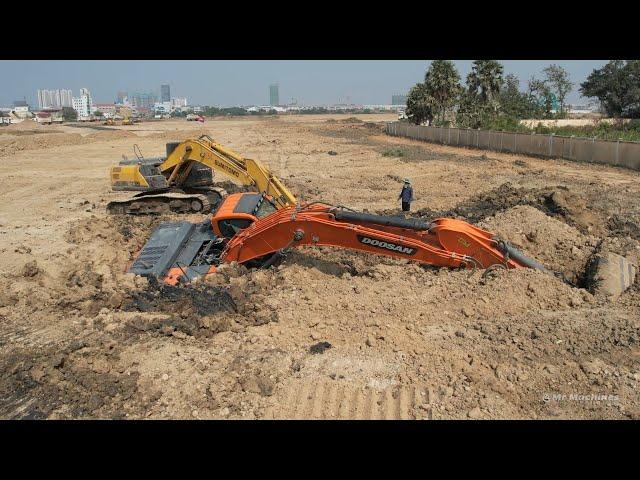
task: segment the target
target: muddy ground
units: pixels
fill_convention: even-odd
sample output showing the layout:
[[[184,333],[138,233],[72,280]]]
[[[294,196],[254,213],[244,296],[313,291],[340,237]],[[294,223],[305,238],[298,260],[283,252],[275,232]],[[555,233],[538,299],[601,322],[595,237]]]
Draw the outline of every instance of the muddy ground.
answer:
[[[196,125],[176,120],[96,129],[77,126],[17,125],[0,129],[1,195],[0,219],[2,286],[0,290],[0,418],[433,418],[640,418],[639,296],[638,282],[616,300],[591,294],[583,278],[591,255],[606,250],[624,255],[637,266],[640,258],[640,174],[623,169],[452,148],[384,136],[382,122],[393,118],[380,115],[354,117],[328,116],[223,119]],[[402,178],[411,177],[416,195],[413,217],[459,217],[496,233],[562,275],[555,276],[526,269],[493,272],[489,275],[424,267],[402,261],[328,248],[296,250],[274,269],[253,271],[237,265],[226,266],[199,286],[186,289],[164,287],[123,273],[156,224],[176,217],[118,218],[105,214],[106,202],[127,196],[109,191],[108,167],[125,156],[131,157],[134,142],[147,157],[163,155],[165,142],[184,139],[204,132],[243,154],[266,162],[302,200],[319,200],[377,213],[396,214]]]

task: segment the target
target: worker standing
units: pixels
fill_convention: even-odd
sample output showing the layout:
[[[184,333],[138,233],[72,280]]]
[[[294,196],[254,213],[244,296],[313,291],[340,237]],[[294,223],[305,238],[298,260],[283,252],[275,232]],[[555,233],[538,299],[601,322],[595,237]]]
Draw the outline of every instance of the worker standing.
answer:
[[[402,201],[402,211],[405,212],[410,211],[410,203],[414,200],[413,193],[413,189],[409,180],[410,179],[404,179],[404,184],[398,199]]]

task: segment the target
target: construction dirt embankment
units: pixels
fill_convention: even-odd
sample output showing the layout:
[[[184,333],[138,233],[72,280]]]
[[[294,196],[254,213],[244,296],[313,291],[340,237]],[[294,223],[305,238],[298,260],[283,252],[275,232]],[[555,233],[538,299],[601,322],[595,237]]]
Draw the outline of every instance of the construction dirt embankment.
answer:
[[[591,287],[586,276],[594,254],[617,253],[636,266],[640,263],[640,187],[637,172],[608,167],[477,152],[386,137],[381,130],[381,116],[344,117],[329,115],[307,119],[228,119],[196,125],[178,120],[155,122],[149,136],[125,129],[77,134],[63,129],[55,134],[32,133],[0,140],[0,158],[6,171],[0,191],[4,207],[0,213],[4,283],[0,291],[0,418],[474,418],[640,418],[640,293],[637,282],[614,299]],[[260,271],[232,264],[190,288],[169,288],[124,272],[157,224],[180,217],[173,215],[125,218],[105,214],[105,203],[127,195],[109,191],[108,168],[138,144],[146,156],[162,155],[167,141],[181,140],[204,132],[246,156],[262,160],[303,200],[319,200],[380,214],[398,214],[397,198],[403,177],[412,179],[416,197],[411,216],[426,218],[449,216],[467,220],[501,236],[560,275],[526,269],[469,272],[425,267],[399,260],[324,247],[293,251],[276,267]],[[203,221],[202,215],[191,215],[186,220]]]

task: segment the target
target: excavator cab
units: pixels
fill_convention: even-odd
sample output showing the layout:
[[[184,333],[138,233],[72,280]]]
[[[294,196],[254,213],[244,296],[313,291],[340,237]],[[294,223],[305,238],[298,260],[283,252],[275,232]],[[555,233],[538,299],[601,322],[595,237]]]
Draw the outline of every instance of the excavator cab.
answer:
[[[213,231],[217,236],[225,238],[230,238],[251,225],[255,221],[277,211],[277,207],[270,197],[264,194],[258,193],[237,193],[229,195],[221,202],[211,218],[211,222]]]

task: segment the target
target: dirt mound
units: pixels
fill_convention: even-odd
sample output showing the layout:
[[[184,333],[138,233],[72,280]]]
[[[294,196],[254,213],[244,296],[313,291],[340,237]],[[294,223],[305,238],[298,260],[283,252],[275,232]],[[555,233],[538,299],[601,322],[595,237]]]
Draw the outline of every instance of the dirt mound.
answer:
[[[20,132],[21,131],[28,132],[39,133],[43,131],[48,131],[53,126],[49,125],[41,125],[31,119],[28,119],[18,123],[12,123],[2,128],[2,131]]]
[[[197,138],[203,135],[208,135],[212,136],[210,131],[206,129],[202,128],[191,130],[185,130],[179,129],[158,133],[154,133],[147,136],[146,138],[154,139],[158,139],[177,142],[183,141],[188,139]]]
[[[340,123],[347,124],[361,124],[365,123],[364,121],[356,117],[347,117],[349,118],[339,120],[338,122]]]
[[[36,135],[4,140],[0,141],[0,157],[5,156],[12,155],[20,151],[29,150],[38,150],[61,146],[82,144],[90,142],[79,134],[71,134],[61,133],[54,135]]]
[[[461,216],[471,223],[475,223],[487,217],[519,205],[529,205],[539,207],[544,205],[547,197],[550,193],[550,189],[533,189],[517,188],[509,183],[505,183],[496,188],[473,197],[454,208],[452,213]]]
[[[6,274],[0,282],[0,418],[494,418],[640,418],[640,375],[634,354],[639,343],[640,281],[612,302],[543,272],[528,269],[500,270],[487,274],[430,267],[401,260],[326,247],[294,250],[271,269],[250,269],[232,263],[188,288],[166,289],[124,272],[156,226],[165,221],[204,222],[205,216],[111,217],[106,215],[109,158],[85,159],[109,142],[68,146],[6,158],[7,180],[3,194],[8,206],[1,218]],[[165,142],[196,136],[205,125],[223,133],[225,143],[272,164],[295,194],[376,211],[396,204],[397,182],[408,176],[417,184],[416,208],[451,209],[448,215],[484,222],[535,259],[579,275],[580,263],[574,247],[588,255],[595,237],[598,252],[615,252],[636,265],[640,257],[638,173],[621,169],[497,154],[485,158],[479,153],[379,135],[372,125],[322,121],[349,117],[330,115],[317,118],[287,117],[281,122],[246,117],[195,125],[176,120],[161,121],[137,131],[142,151],[163,151]],[[606,401],[556,401],[546,395],[601,394],[616,397]],[[586,210],[594,213],[605,229],[588,231],[589,220],[578,220]],[[30,134],[2,137],[6,140],[62,136]],[[55,168],[63,163],[78,175],[64,176]],[[357,116],[374,122],[393,115]],[[164,129],[163,141],[144,136]],[[403,156],[381,156],[388,149],[397,149]],[[82,135],[108,130],[83,128]],[[458,202],[466,211],[453,211]]]
[[[86,138],[94,141],[107,140],[115,140],[124,138],[128,138],[137,137],[137,134],[127,130],[107,130],[101,131],[87,135]]]
[[[79,341],[62,349],[58,346],[51,348],[32,350],[22,350],[0,357],[0,399],[0,415],[4,418],[36,419],[49,418],[126,418],[128,410],[135,405],[137,410],[149,408],[158,396],[151,392],[138,392],[138,374],[118,366],[119,346],[107,337],[89,342]]]
[[[507,182],[494,189],[474,196],[447,211],[435,211],[427,208],[415,211],[418,217],[459,217],[471,223],[476,223],[486,218],[519,205],[531,206],[543,213],[558,219],[577,229],[584,234],[599,235],[607,234],[616,226],[621,231],[633,230],[633,226],[621,221],[610,220],[610,228],[608,229],[606,219],[609,213],[600,209],[595,211],[593,197],[597,197],[597,193],[593,192],[588,197],[585,193],[571,190],[564,186],[537,188],[518,188]]]
[[[550,269],[563,273],[570,282],[577,283],[583,272],[589,258],[596,248],[598,241],[595,237],[583,235],[576,229],[543,213],[534,207],[524,205],[520,205],[498,213],[480,222],[479,226],[488,230],[517,247],[526,255],[536,259]]]
[[[63,133],[55,131],[44,131],[34,130],[32,134],[21,136],[15,138],[0,140],[0,157],[5,156],[12,155],[18,152],[28,150],[38,150],[64,146],[81,145],[101,141],[106,141],[137,137],[135,133],[125,130],[103,130],[83,136],[78,133]]]
[[[322,199],[322,191],[316,186],[312,180],[299,180],[291,178],[286,179],[286,184],[291,191],[297,198],[300,201],[316,201]]]
[[[180,319],[197,324],[198,319],[220,313],[232,313],[237,312],[237,307],[230,294],[221,288],[206,284],[195,285],[188,288],[176,287],[158,283],[156,279],[151,278],[145,290],[129,292],[129,298],[123,302],[123,309],[128,311],[159,312],[178,315]],[[195,335],[195,331],[191,330],[185,333]]]
[[[607,222],[607,227],[613,235],[620,236],[628,236],[636,240],[640,240],[640,222],[637,222],[627,216],[623,216],[619,214],[613,214]]]

